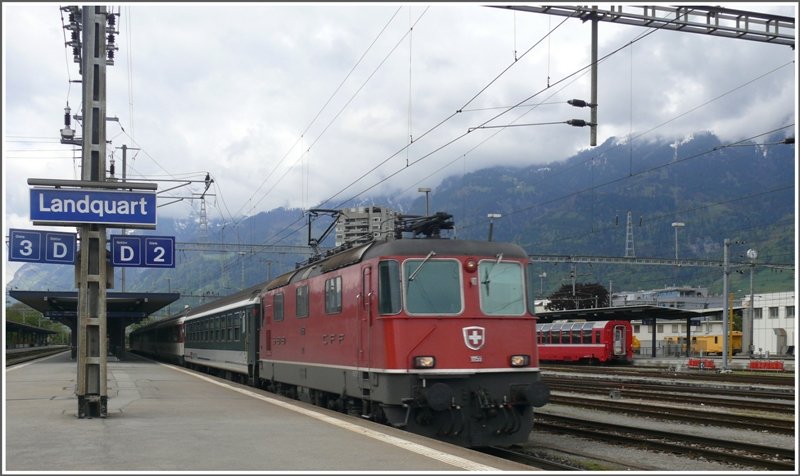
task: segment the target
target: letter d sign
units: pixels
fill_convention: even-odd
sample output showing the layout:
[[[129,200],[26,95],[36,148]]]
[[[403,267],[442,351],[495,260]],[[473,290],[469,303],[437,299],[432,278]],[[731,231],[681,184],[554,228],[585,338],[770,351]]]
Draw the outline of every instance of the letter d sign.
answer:
[[[127,245],[120,245],[120,257],[121,261],[126,262],[131,262],[135,257],[135,250],[131,246]]]
[[[142,265],[141,237],[130,237],[122,235],[111,235],[112,261],[112,266],[127,267],[137,267]]]

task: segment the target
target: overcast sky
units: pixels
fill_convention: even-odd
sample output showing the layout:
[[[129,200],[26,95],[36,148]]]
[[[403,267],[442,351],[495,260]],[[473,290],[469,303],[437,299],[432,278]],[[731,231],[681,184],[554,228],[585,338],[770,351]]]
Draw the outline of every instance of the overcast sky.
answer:
[[[589,146],[589,129],[557,124],[573,118],[589,120],[589,110],[567,106],[568,98],[589,99],[590,24],[576,19],[491,8],[475,3],[390,4],[212,3],[167,5],[152,3],[111,7],[119,16],[115,65],[107,68],[107,115],[120,121],[107,123],[107,140],[121,176],[121,145],[139,149],[128,151],[128,177],[132,180],[171,179],[202,180],[208,172],[214,180],[206,203],[209,219],[226,221],[279,207],[333,207],[355,195],[369,201],[369,194],[416,194],[419,186],[435,187],[444,178],[492,165],[524,166],[562,160]],[[652,31],[641,27],[599,23],[599,51],[600,63],[598,85],[598,144],[613,136],[650,140],[681,137],[708,129],[729,142],[796,123],[796,51],[787,46],[669,31]],[[65,41],[60,4],[3,2],[3,233],[10,228],[30,229],[27,178],[80,179],[78,153],[58,141],[66,103],[80,115],[81,97],[78,68]],[[796,17],[795,3],[721,4],[731,8]],[[159,216],[188,216],[201,208],[195,199],[158,208]],[[184,198],[204,192],[200,182],[168,194]],[[470,128],[535,123],[510,128]],[[175,185],[159,182],[159,191]]]

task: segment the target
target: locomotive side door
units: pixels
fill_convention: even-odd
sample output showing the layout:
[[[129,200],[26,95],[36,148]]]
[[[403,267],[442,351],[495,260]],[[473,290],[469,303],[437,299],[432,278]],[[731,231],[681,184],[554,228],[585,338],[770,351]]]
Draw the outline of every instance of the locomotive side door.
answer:
[[[612,353],[616,356],[625,355],[626,349],[626,345],[627,337],[625,327],[621,325],[616,325],[613,329],[613,346]]]
[[[371,281],[371,267],[362,267],[361,286],[358,307],[358,334],[357,367],[369,367],[370,363],[370,330],[372,318],[372,301],[373,293]]]

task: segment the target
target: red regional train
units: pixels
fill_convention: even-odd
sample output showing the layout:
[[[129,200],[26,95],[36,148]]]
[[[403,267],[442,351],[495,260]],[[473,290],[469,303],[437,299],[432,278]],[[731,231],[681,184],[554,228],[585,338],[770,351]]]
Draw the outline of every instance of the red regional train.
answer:
[[[537,338],[540,362],[561,362],[566,363],[573,362],[596,363],[633,363],[633,331],[630,321],[612,320],[611,321],[577,322],[558,322],[537,324]]]
[[[438,238],[438,230],[449,223],[440,216],[438,223],[421,238],[373,240],[310,262],[271,281],[169,319],[180,330],[169,334],[159,322],[131,332],[131,350],[170,359],[283,395],[374,420],[458,445],[474,447],[525,443],[533,427],[533,408],[547,404],[550,391],[540,378],[533,299],[533,275],[527,253],[515,244]],[[176,345],[170,347],[158,344],[158,335],[174,339]],[[181,355],[163,356],[166,348]]]

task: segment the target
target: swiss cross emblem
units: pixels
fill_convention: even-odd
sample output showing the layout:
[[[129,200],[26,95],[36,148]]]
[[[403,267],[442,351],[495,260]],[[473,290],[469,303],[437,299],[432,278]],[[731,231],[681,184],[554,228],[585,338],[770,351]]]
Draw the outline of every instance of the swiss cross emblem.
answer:
[[[469,349],[473,350],[477,350],[481,349],[484,345],[485,341],[485,330],[483,327],[475,326],[470,326],[462,329],[465,344]]]

